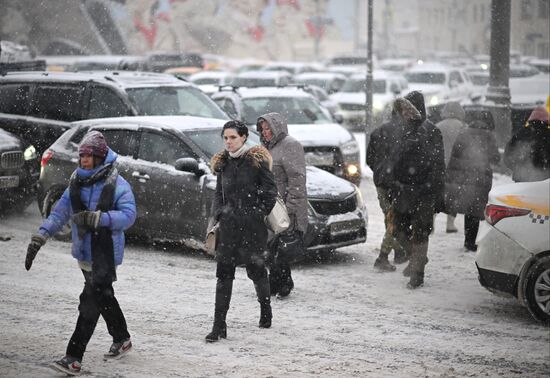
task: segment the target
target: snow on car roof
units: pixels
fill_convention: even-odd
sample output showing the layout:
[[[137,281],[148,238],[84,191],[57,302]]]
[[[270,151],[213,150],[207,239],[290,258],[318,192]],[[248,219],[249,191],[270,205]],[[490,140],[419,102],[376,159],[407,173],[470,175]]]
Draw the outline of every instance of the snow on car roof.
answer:
[[[100,82],[115,83],[124,86],[129,86],[141,84],[175,84],[192,85],[172,75],[145,72],[123,71],[91,71],[69,72],[43,72],[29,71],[27,72],[10,72],[0,78],[0,80],[17,80],[48,81],[87,81],[92,80]]]
[[[241,98],[245,98],[266,97],[266,96],[273,97],[312,97],[312,95],[306,92],[298,86],[291,86],[287,87],[257,87],[251,88],[245,87],[237,89]]]
[[[230,76],[234,75],[233,74],[227,71],[202,71],[204,72],[199,72],[189,76],[188,80],[193,81],[198,79],[209,78],[224,78]]]
[[[220,129],[228,120],[189,116],[134,116],[130,117],[126,117],[106,118],[82,121],[74,122],[73,125],[108,126],[121,126],[133,128],[141,127],[145,126],[159,129],[164,128],[168,128],[183,131],[187,131],[197,129]]]
[[[448,66],[438,63],[424,63],[422,64],[418,64],[410,68],[407,72],[439,72],[444,73],[449,72],[452,68]]]
[[[289,77],[291,76],[288,72],[284,71],[264,71],[252,70],[250,71],[246,71],[238,74],[236,77],[241,78],[277,78],[285,76],[285,77]]]
[[[342,74],[335,72],[307,72],[309,73],[304,73],[296,75],[294,78],[297,80],[304,79],[302,80],[309,79],[325,79],[340,78],[344,78],[346,77]]]

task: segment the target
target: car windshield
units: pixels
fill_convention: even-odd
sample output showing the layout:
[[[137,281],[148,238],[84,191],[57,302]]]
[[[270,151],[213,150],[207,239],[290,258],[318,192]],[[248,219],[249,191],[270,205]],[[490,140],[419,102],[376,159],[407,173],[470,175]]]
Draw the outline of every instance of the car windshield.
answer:
[[[437,84],[445,84],[445,73],[427,72],[410,72],[405,75],[409,83]]]
[[[287,124],[324,124],[332,122],[315,101],[314,99],[307,97],[260,97],[256,98],[243,99],[243,121],[247,124],[256,124],[257,119],[263,114],[274,112],[282,114],[287,120]]]
[[[246,87],[251,87],[272,86],[276,86],[277,84],[275,79],[271,78],[242,78],[238,77],[233,80],[232,84],[233,86]]]
[[[163,87],[155,86],[157,87],[136,88],[128,89],[127,92],[130,100],[136,107],[139,115],[185,115],[210,118],[223,119],[225,120],[229,118],[221,111],[217,105],[198,89],[191,87],[181,87],[171,86]]]
[[[207,130],[195,130],[185,133],[207,156],[209,159],[224,148],[223,141],[221,135],[221,129],[211,129]],[[249,136],[246,143],[247,145],[251,146],[260,145],[260,136],[251,130],[249,130]]]
[[[366,84],[366,79],[348,79],[342,87],[341,92],[356,93],[360,92],[363,93],[365,92]],[[386,80],[373,80],[373,93],[381,94],[386,93]]]

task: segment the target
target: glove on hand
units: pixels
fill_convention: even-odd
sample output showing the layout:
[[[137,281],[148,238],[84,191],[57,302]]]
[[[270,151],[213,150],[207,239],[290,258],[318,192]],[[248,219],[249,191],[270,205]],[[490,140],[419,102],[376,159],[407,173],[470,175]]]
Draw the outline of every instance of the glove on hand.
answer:
[[[98,228],[100,220],[101,215],[101,211],[81,211],[81,212],[73,214],[71,218],[74,224],[78,226],[82,226],[87,227],[94,230]]]
[[[46,238],[40,234],[36,234],[31,237],[31,241],[28,246],[27,251],[25,262],[25,267],[27,271],[31,268],[33,261],[41,247],[46,243]]]

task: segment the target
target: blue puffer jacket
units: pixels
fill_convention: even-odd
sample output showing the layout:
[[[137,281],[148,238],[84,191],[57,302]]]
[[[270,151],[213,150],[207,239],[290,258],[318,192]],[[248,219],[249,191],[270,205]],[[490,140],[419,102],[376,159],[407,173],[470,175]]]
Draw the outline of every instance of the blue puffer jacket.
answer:
[[[109,227],[112,232],[114,251],[115,265],[120,265],[123,259],[125,240],[124,231],[133,225],[136,218],[136,207],[134,195],[128,182],[119,175],[116,182],[116,188],[114,196],[114,209],[101,214],[100,227]],[[68,187],[49,216],[42,224],[39,231],[43,235],[54,235],[69,221],[73,213]],[[86,233],[83,239],[79,239],[77,227],[72,224],[72,255],[79,261],[91,262],[91,232]],[[90,186],[81,188],[81,200],[91,211],[95,211],[104,185],[104,179]],[[101,166],[91,170],[86,170],[78,167],[76,171],[80,177],[89,177],[99,170]],[[116,152],[109,150],[104,164],[114,163],[117,157]]]

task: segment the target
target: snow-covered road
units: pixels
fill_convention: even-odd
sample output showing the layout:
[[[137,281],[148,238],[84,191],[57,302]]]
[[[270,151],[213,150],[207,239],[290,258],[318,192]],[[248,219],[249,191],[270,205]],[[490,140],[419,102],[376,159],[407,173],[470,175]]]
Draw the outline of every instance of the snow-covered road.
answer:
[[[445,234],[443,214],[438,216],[435,235],[431,238],[425,286],[417,291],[406,290],[407,279],[401,275],[402,265],[393,273],[378,273],[372,268],[383,233],[382,217],[371,180],[366,178],[362,185],[370,216],[367,244],[340,249],[330,261],[302,263],[294,268],[295,289],[289,298],[273,302],[273,328],[265,330],[257,327],[259,310],[252,285],[243,269],[238,269],[228,321],[228,339],[210,345],[203,341],[212,324],[215,283],[215,261],[199,254],[132,244],[128,246],[115,291],[127,318],[135,350],[121,361],[103,362],[102,357],[111,343],[104,323],[101,319],[83,362],[83,374],[99,377],[208,377],[212,376],[245,377],[367,377],[542,376],[550,373],[550,330],[532,320],[527,311],[514,300],[494,296],[478,284],[473,254],[463,251],[462,217],[457,220],[461,233]],[[0,234],[12,235],[11,241],[0,241],[0,377],[37,377],[56,376],[46,365],[63,354],[77,317],[78,296],[82,288],[83,278],[70,254],[69,244],[50,240],[40,251],[31,271],[26,273],[23,265],[27,242],[41,221],[35,203],[24,213],[0,219]]]

